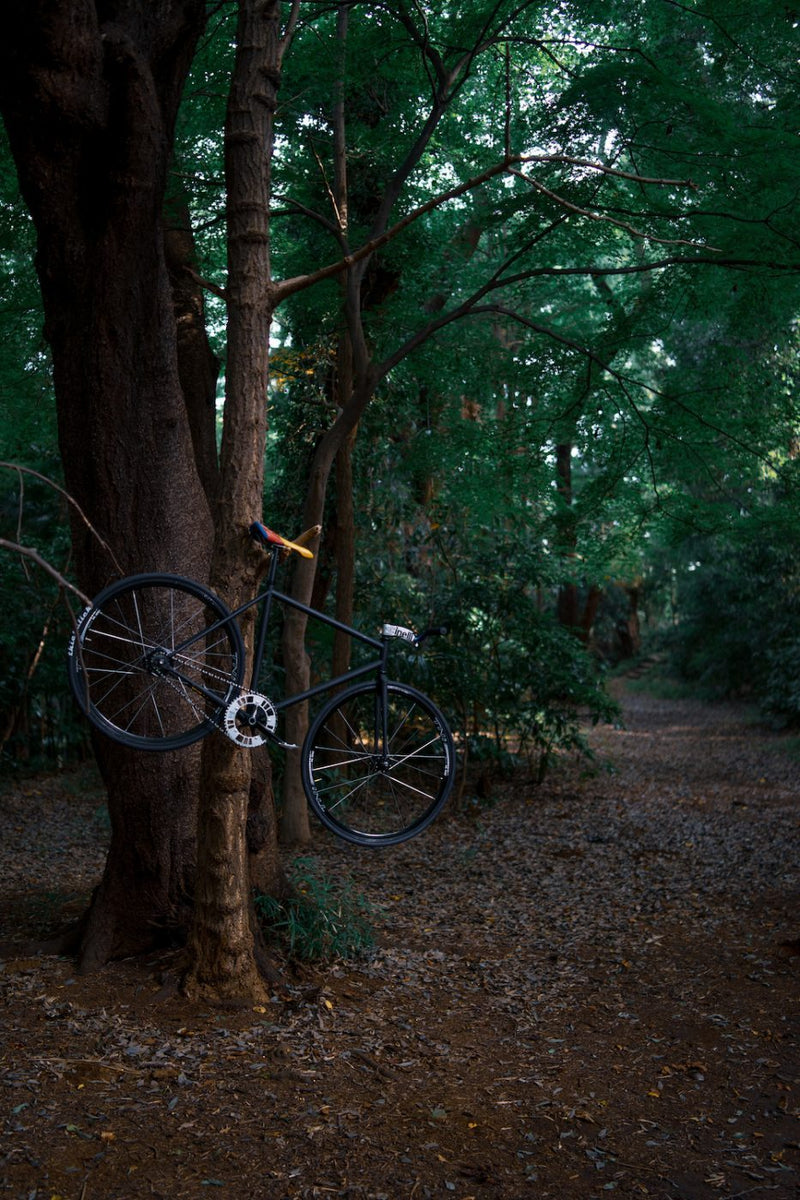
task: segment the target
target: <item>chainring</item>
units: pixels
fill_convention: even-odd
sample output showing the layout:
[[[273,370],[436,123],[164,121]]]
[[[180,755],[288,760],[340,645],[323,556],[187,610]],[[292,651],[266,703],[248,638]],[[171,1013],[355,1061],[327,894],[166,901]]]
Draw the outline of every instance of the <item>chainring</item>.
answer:
[[[235,698],[226,708],[222,724],[222,730],[234,743],[244,748],[252,749],[263,745],[274,733],[277,723],[277,715],[274,705],[267,697],[255,692],[246,692]]]

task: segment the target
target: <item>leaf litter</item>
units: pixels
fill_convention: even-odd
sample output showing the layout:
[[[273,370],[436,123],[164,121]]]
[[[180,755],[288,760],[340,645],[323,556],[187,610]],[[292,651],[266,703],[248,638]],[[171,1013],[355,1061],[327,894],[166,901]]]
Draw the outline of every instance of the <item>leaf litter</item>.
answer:
[[[354,1197],[366,1200],[601,1197],[794,1197],[800,1189],[800,1056],[798,1050],[800,767],[786,741],[751,725],[739,708],[624,694],[625,726],[590,731],[592,746],[609,769],[590,775],[566,762],[538,788],[523,777],[495,788],[495,804],[447,814],[417,841],[377,854],[316,834],[312,852],[319,870],[351,883],[376,909],[378,946],[368,958],[319,967],[286,965],[286,986],[266,1005],[220,1012],[192,1005],[161,987],[175,960],[168,954],[114,964],[96,976],[78,978],[70,961],[31,955],[22,944],[83,903],[101,871],[107,834],[95,794],[64,777],[27,784],[0,795],[4,848],[0,863],[0,938],[7,942],[0,972],[1,1191],[28,1200],[220,1196],[256,1198]]]

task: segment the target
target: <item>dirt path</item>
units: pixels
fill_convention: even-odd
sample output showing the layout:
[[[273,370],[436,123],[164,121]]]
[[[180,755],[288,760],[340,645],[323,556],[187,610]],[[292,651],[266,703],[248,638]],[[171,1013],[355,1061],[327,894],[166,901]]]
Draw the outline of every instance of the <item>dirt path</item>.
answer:
[[[377,856],[318,837],[314,859],[381,906],[380,949],[368,960],[304,973],[264,1011],[210,1012],[158,995],[163,960],[119,964],[93,979],[76,979],[68,962],[8,956],[0,973],[1,1193],[27,1200],[95,1200],[218,1196],[246,1200],[322,1197],[422,1200],[426,1197],[593,1198],[616,1195],[682,1200],[795,1197],[800,1190],[800,1055],[798,1051],[800,765],[783,753],[782,742],[746,724],[740,710],[627,695],[625,729],[594,731],[593,746],[614,768],[587,778],[573,770],[537,789],[515,779],[496,803],[470,815],[450,813],[419,841]],[[102,858],[103,825],[95,797],[66,795],[62,783],[0,797],[4,850],[0,882],[0,940],[41,925],[62,896],[84,891]]]

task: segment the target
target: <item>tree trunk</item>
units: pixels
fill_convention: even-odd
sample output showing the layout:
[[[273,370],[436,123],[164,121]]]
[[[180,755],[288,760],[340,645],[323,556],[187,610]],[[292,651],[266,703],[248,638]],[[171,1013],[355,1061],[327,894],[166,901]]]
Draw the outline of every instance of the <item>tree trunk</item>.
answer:
[[[559,623],[570,630],[583,644],[588,644],[603,591],[596,583],[590,586],[583,606],[581,606],[578,586],[574,580],[569,580],[559,587],[557,602],[557,615]],[[577,537],[575,517],[572,508],[573,497],[571,468],[573,443],[564,443],[557,446],[557,457],[558,491],[564,506],[557,519],[559,534],[558,545],[566,569],[574,565],[577,549]]]
[[[352,452],[357,426],[342,440],[335,457],[336,475],[336,520],[335,543],[336,577],[336,619],[346,624],[352,624],[354,591],[355,529],[353,503]],[[301,778],[300,755],[308,724],[308,704],[304,703],[287,710],[286,740],[298,748],[286,752],[282,795],[281,840],[287,844],[306,844],[310,839],[308,808]],[[303,691],[310,685],[310,660],[305,647],[306,617],[290,609],[285,616],[282,648],[287,681],[287,695]],[[315,559],[308,567],[303,559],[295,564],[292,594],[306,604],[311,604],[317,563]],[[351,640],[349,636],[337,630],[334,634],[331,675],[344,673],[350,666]],[[313,524],[321,523],[325,488],[318,500],[320,516]],[[307,504],[305,515],[311,510]]]
[[[273,308],[269,246],[270,159],[280,63],[277,0],[239,0],[236,55],[227,111],[225,136],[228,236],[228,354],[219,500],[211,584],[234,606],[255,596],[266,558],[248,538],[249,524],[261,514],[270,326]],[[263,995],[251,910],[247,830],[269,822],[266,808],[272,793],[263,793],[261,814],[252,812],[252,760],[249,752],[218,736],[204,742],[198,828],[198,870],[187,989],[197,995],[247,1000]],[[241,624],[249,656],[253,647],[253,613],[250,609]]]
[[[390,369],[391,359],[377,364],[365,337],[361,307],[378,306],[397,285],[400,277],[394,272],[375,271],[375,254],[371,252],[350,265],[343,275],[342,308],[353,360],[353,388],[349,399],[345,400],[332,427],[325,432],[317,447],[308,478],[303,527],[322,523],[325,494],[332,465],[341,447],[356,427],[379,382]],[[370,230],[369,240],[378,239],[386,232],[392,212],[404,186],[426,152],[440,121],[460,89],[463,68],[473,60],[467,53],[453,71],[444,71],[440,59],[431,77],[433,92],[430,109],[416,137],[380,193],[371,188],[362,218]],[[346,128],[344,118],[345,75],[343,70],[347,44],[350,5],[337,6],[337,38],[341,65],[334,100],[334,162],[335,168],[334,207],[344,253],[350,252],[347,236],[349,201],[347,179]],[[289,612],[284,625],[283,654],[288,695],[299,692],[308,685],[309,669],[303,643],[307,621],[301,613]],[[308,836],[308,820],[299,775],[299,750],[288,754],[281,833],[289,840],[305,840]],[[316,562],[304,560],[296,565],[291,595],[307,605],[312,594]],[[288,711],[286,739],[302,747],[307,727],[307,705],[300,705]],[[371,291],[365,284],[370,266],[381,284]],[[415,339],[410,339],[397,361],[408,353]]]
[[[337,571],[335,615],[337,620],[347,625],[352,625],[354,616],[355,568],[355,512],[354,507],[352,457],[357,430],[356,426],[342,444],[336,458],[336,489],[337,523],[336,560]],[[334,637],[331,673],[335,676],[348,670],[351,662],[352,640],[350,636],[337,630]]]
[[[561,505],[556,519],[558,551],[566,569],[570,569],[574,562],[576,543],[575,519],[572,510],[572,480],[571,473],[572,443],[559,443],[556,448],[557,487]],[[560,624],[574,632],[578,629],[580,623],[578,609],[578,594],[576,584],[570,580],[559,585],[557,601],[557,617]]]
[[[167,226],[165,230],[165,254],[172,288],[180,384],[186,404],[196,464],[209,503],[213,505],[218,497],[220,480],[216,436],[216,403],[219,363],[211,348],[206,330],[204,293],[195,273],[196,259],[194,238],[188,206],[183,199],[173,199],[168,204]]]
[[[112,838],[103,876],[90,908],[78,929],[81,971],[97,970],[112,959],[146,951],[154,944],[184,939],[189,925],[194,884],[198,766],[197,748],[172,755],[144,755],[97,738],[95,744],[96,756],[105,780],[110,781],[109,798]]]
[[[115,573],[164,568],[205,579],[211,551],[212,521],[194,461],[191,434],[178,374],[171,291],[164,256],[162,208],[177,103],[204,18],[203,0],[165,0],[158,6],[109,1],[99,18],[94,3],[11,0],[4,9],[4,35],[0,50],[0,103],[25,198],[37,229],[37,263],[53,360],[61,449],[67,486],[111,547],[114,560],[78,522],[73,525],[76,570],[83,591],[94,593]],[[85,925],[80,960],[87,967],[135,950],[179,917],[194,862],[194,756],[138,757],[104,742],[98,756],[108,791],[113,836],[105,874]]]
[[[326,489],[331,466],[350,432],[338,433],[341,415],[352,400],[353,378],[352,343],[345,327],[339,334],[336,373],[333,386],[336,410],[340,417],[317,448],[308,481],[303,529],[322,523]],[[287,751],[283,782],[281,836],[286,844],[305,844],[311,839],[307,805],[301,778],[300,756],[308,725],[308,703],[302,703],[287,710],[286,740],[297,748]],[[343,4],[337,11],[337,42],[339,57],[339,74],[335,85],[333,122],[334,144],[334,180],[333,197],[334,215],[342,241],[346,243],[349,221],[349,207],[345,113],[345,61],[350,8]],[[308,688],[310,681],[310,662],[305,648],[306,616],[290,608],[285,617],[282,645],[287,695],[296,694]],[[292,596],[304,604],[311,603],[317,564],[314,559],[296,562],[292,580]],[[348,271],[340,285],[344,312],[347,313],[348,296],[355,305],[350,317],[359,320],[360,292],[353,271]]]
[[[356,387],[345,408],[317,446],[309,475],[303,519],[303,528],[322,524],[326,491],[331,470],[337,454],[354,429],[374,391],[372,376]],[[299,756],[308,726],[307,703],[288,708],[285,727],[287,741],[296,745],[299,749],[287,752],[284,785],[281,836],[288,843],[308,841],[310,835],[306,802],[300,778]],[[310,673],[308,656],[305,649],[306,616],[301,612],[288,609],[284,622],[282,638],[282,651],[288,695],[299,693],[309,686]],[[291,591],[293,598],[306,605],[310,604],[316,568],[316,560],[299,559],[295,562]]]

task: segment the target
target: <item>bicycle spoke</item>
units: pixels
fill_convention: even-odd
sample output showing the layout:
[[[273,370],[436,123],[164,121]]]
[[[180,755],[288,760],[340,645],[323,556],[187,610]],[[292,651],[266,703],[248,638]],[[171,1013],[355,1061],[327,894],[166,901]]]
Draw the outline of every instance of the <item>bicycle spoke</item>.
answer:
[[[304,783],[312,806],[322,821],[341,837],[364,844],[393,844],[414,835],[427,825],[440,809],[452,786],[452,743],[442,717],[428,700],[414,690],[394,683],[387,686],[387,713],[382,717],[380,694],[373,685],[363,683],[328,704],[310,729],[303,757]],[[388,731],[385,746],[380,731],[382,726]]]
[[[82,620],[78,635],[80,650],[70,653],[70,678],[77,698],[93,722],[106,734],[128,745],[148,749],[178,748],[195,740],[214,726],[228,701],[238,692],[243,672],[243,650],[240,634],[224,605],[201,585],[173,576],[152,575],[123,580],[100,595]]]
[[[355,781],[349,780],[351,785],[346,793],[331,803],[328,807],[328,811],[335,811],[335,809],[349,800],[360,790],[369,784],[371,777],[370,775],[365,775],[359,780]],[[323,792],[329,792],[334,790],[338,793],[341,789],[341,785],[329,785],[327,789],[323,789]]]
[[[441,756],[430,755],[425,756],[423,752],[428,746],[432,745],[437,741],[441,741],[441,737],[437,734],[421,747],[412,750],[398,758],[393,755],[392,758],[396,760],[392,764],[393,768],[413,759],[416,766],[420,758],[427,758],[432,761]]]
[[[428,800],[433,800],[436,792],[425,791],[413,785],[407,780],[394,776],[389,776],[389,782],[393,787],[404,788]]]

